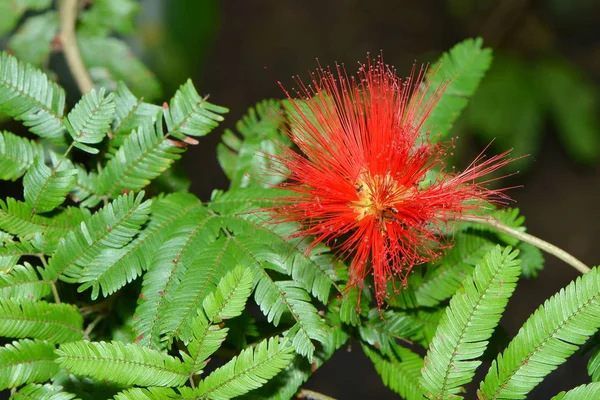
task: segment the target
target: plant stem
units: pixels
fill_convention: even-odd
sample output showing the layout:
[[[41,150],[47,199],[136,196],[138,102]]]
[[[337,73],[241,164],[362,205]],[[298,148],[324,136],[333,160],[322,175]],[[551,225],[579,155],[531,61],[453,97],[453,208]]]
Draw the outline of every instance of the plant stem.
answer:
[[[81,93],[84,94],[90,91],[93,87],[93,83],[89,74],[82,60],[77,42],[75,30],[75,24],[77,19],[78,9],[78,0],[59,0],[60,31],[59,37],[68,66]]]
[[[99,315],[87,326],[83,334],[84,339],[86,340],[90,340],[89,336],[91,332],[96,326],[104,317],[104,315]]]
[[[582,262],[570,254],[554,245],[537,237],[506,225],[494,218],[481,216],[465,216],[467,215],[457,218],[462,221],[476,223],[488,226],[498,231],[509,235],[534,246],[560,259],[582,273],[590,272],[590,268]]]
[[[301,389],[297,397],[302,399],[321,400],[336,400],[333,398],[328,396],[311,390],[305,389]]]

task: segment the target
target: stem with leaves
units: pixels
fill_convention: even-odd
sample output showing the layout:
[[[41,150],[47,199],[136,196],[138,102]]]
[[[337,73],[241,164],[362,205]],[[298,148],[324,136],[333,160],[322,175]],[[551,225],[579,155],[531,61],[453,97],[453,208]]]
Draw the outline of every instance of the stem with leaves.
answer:
[[[470,216],[466,215],[459,218],[460,221],[475,223],[488,226],[498,231],[509,235],[519,240],[530,244],[560,259],[582,273],[586,273],[590,271],[590,268],[585,264],[572,255],[554,245],[539,238],[504,224],[496,219],[491,217],[479,216]]]
[[[93,87],[93,82],[82,60],[76,37],[75,27],[78,11],[78,0],[59,0],[60,29],[59,38],[69,68],[74,78],[81,93],[84,94],[90,91]]]

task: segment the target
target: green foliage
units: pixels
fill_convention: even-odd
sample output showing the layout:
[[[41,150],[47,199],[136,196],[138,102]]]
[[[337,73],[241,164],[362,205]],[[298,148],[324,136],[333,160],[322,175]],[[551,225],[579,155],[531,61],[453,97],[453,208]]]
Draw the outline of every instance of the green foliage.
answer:
[[[185,390],[183,399],[192,396],[210,399],[227,399],[241,395],[261,386],[289,365],[293,356],[293,349],[287,342],[279,343],[279,338],[274,337],[259,343],[253,348],[249,348],[243,351],[222,367],[220,367],[199,383],[195,390]]]
[[[46,75],[39,70],[29,65],[24,64],[3,51],[0,55],[0,111],[18,120],[23,121],[24,125],[28,127],[31,132],[58,144],[64,143],[64,135],[63,114],[65,103],[65,91],[55,83],[51,82]]]
[[[19,60],[29,63],[39,68],[48,58],[52,49],[51,44],[58,32],[59,26],[59,20],[58,13],[54,11],[47,12],[27,19],[10,39],[8,43],[8,47]]]
[[[187,380],[187,375],[185,365],[177,359],[161,352],[134,344],[126,344],[116,341],[110,343],[98,342],[79,341],[61,345],[56,352],[58,356],[56,363],[75,375],[87,376],[99,380],[103,380],[128,385],[153,386],[180,386]]]
[[[28,169],[33,165],[36,159],[40,160],[44,158],[44,151],[42,146],[33,141],[15,135],[7,131],[0,132],[0,179],[5,180],[10,180],[14,181],[23,176]]]
[[[281,128],[284,122],[281,102],[273,100],[264,100],[248,110],[247,114],[235,125],[242,139],[230,130],[226,130],[222,136],[222,141],[217,148],[217,157],[222,168],[230,181],[230,189],[241,188],[253,186],[268,187],[282,181],[285,175],[276,173],[275,168],[281,169],[281,166],[275,166],[269,156],[278,154],[284,146],[290,146],[289,139],[282,133]]]
[[[103,87],[98,93],[94,88],[82,98],[69,113],[65,122],[68,131],[74,141],[74,146],[91,154],[97,154],[99,150],[85,145],[87,144],[96,144],[102,141],[108,130],[113,119],[115,108],[114,96],[112,93],[104,97],[105,91]]]
[[[59,244],[55,253],[50,259],[45,273],[46,279],[53,280],[61,279],[67,282],[75,282],[82,274],[84,269],[105,251],[109,249],[119,249],[128,244],[148,218],[151,201],[142,202],[144,193],[142,192],[135,196],[132,192],[128,195],[122,195],[81,223],[79,227],[67,235],[65,240]]]
[[[499,321],[511,295],[515,288],[520,272],[519,262],[515,260],[517,254],[509,248],[503,250],[498,246],[487,254],[476,267],[473,275],[465,280],[462,286],[450,300],[450,304],[440,322],[427,354],[421,384],[430,397],[442,399],[451,397],[460,392],[462,385],[471,381],[481,361],[473,361],[482,355],[495,328]]]
[[[42,159],[36,158],[33,164],[28,170],[23,179],[25,201],[31,205],[33,213],[42,213],[54,210],[58,206],[62,204],[65,200],[67,195],[71,190],[77,181],[77,170],[69,167],[65,165],[65,168],[50,167],[46,166]]]
[[[363,344],[363,349],[365,353],[371,360],[376,370],[381,377],[384,384],[399,395],[408,400],[423,399],[424,397],[419,381],[420,372],[423,367],[424,362],[421,357],[407,349],[397,346],[393,346],[393,352],[388,358],[377,351]]]
[[[493,363],[479,390],[480,395],[487,399],[506,398],[523,398],[531,390],[548,374],[561,364],[600,327],[600,320],[596,317],[600,312],[600,273],[596,267],[570,284],[544,303],[526,322],[504,352]]]
[[[44,341],[24,339],[12,343],[0,348],[0,389],[12,388],[20,386],[27,383],[36,382],[44,382],[54,376],[58,370],[58,365],[53,361],[56,358],[54,345]]]
[[[0,272],[0,297],[4,298],[29,300],[32,301],[39,300],[47,296],[51,291],[51,286],[49,282],[41,280],[36,272],[35,268],[26,262],[24,265],[17,265],[6,272]]]
[[[582,385],[575,388],[566,392],[562,392],[552,398],[551,400],[568,400],[591,399],[595,399],[600,397],[600,383],[591,383],[586,385]]]
[[[29,400],[33,399],[40,400],[70,400],[76,397],[75,395],[64,391],[61,386],[46,384],[47,385],[35,384],[29,384],[19,389],[18,391],[11,395],[11,400]]]
[[[82,327],[83,323],[82,317],[74,305],[49,303],[45,301],[33,301],[5,298],[0,298],[0,336],[15,338],[32,338],[46,340],[52,343],[63,343],[81,339],[83,335]]]
[[[456,45],[448,52],[443,54],[441,58],[429,68],[426,81],[426,92],[422,94],[428,99],[439,96],[439,101],[422,127],[426,130],[447,136],[454,122],[468,103],[468,99],[472,96],[489,67],[492,60],[492,50],[482,48],[483,41],[480,37],[476,39],[468,39]],[[441,84],[445,84],[445,91],[440,95],[437,91]]]

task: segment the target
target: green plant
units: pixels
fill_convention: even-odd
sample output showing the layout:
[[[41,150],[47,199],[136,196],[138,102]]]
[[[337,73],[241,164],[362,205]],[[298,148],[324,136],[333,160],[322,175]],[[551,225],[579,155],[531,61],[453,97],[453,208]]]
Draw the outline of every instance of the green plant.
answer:
[[[286,179],[280,175],[261,177],[269,160],[256,152],[273,154],[291,143],[284,133],[292,112],[287,101],[268,100],[257,104],[236,126],[237,132],[226,130],[216,154],[231,183],[228,191],[215,191],[210,201],[204,203],[181,186],[164,184],[181,181],[171,168],[190,145],[196,145],[221,122],[227,110],[200,96],[190,80],[181,86],[170,101],[162,107],[146,101],[160,97],[159,85],[139,60],[122,58],[126,44],[109,36],[111,32],[128,33],[136,7],[133,1],[97,0],[77,16],[77,1],[60,0],[58,14],[49,2],[29,0],[9,9],[18,14],[28,9],[45,12],[28,18],[8,43],[14,55],[0,55],[0,113],[23,124],[23,134],[0,132],[0,179],[21,182],[24,194],[0,200],[0,383],[0,389],[11,389],[11,399],[113,398],[118,399],[225,399],[234,397],[288,399],[298,393],[315,398],[326,397],[301,388],[311,374],[352,338],[358,340],[386,385],[406,399],[461,397],[464,385],[471,382],[520,276],[532,279],[544,265],[540,247],[586,273],[540,306],[502,353],[496,356],[477,393],[481,399],[522,398],[599,329],[600,275],[553,246],[527,234],[517,209],[497,210],[459,220],[453,228],[454,245],[440,260],[416,267],[403,288],[389,291],[385,309],[375,309],[370,288],[348,287],[347,267],[325,246],[290,238],[301,227],[295,223],[271,224],[268,209],[280,202],[283,191],[272,186]],[[479,39],[463,41],[442,57],[443,64],[428,76],[433,88],[445,77],[453,76],[448,90],[425,124],[446,136],[491,63],[491,53]],[[51,79],[46,63],[56,34],[83,95],[66,113],[65,91]],[[588,368],[594,382],[557,395],[555,399],[597,398],[600,358],[597,351]],[[261,314],[249,312],[248,302],[255,302]],[[15,22],[5,18],[3,27],[8,30]],[[423,358],[415,350],[417,346],[427,355]]]

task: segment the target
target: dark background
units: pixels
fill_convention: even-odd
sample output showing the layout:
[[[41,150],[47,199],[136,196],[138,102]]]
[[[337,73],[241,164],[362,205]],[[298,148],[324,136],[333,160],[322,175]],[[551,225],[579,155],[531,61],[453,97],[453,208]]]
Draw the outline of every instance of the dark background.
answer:
[[[423,1],[375,0],[233,1],[188,3],[179,9],[167,8],[167,19],[177,20],[194,7],[198,13],[190,16],[199,31],[198,42],[187,36],[182,59],[189,57],[190,73],[202,93],[210,93],[211,101],[231,108],[225,126],[230,127],[251,105],[264,98],[283,97],[275,79],[292,86],[292,75],[306,76],[316,66],[315,57],[323,64],[344,63],[349,72],[370,53],[384,52],[386,61],[396,66],[400,75],[407,74],[413,62],[433,62],[442,53],[464,38],[482,36],[486,45],[493,48],[498,57],[507,54],[520,62],[525,70],[535,76],[536,60],[557,59],[570,64],[584,76],[596,91],[600,73],[600,5],[598,1],[528,1],[524,0],[484,1],[471,0]],[[585,160],[567,152],[550,115],[544,115],[539,125],[530,156],[519,175],[506,184],[523,186],[509,192],[527,219],[528,231],[561,247],[591,266],[600,258],[597,237],[600,232],[597,199],[600,192],[600,176],[595,158]],[[343,348],[311,378],[305,387],[339,399],[390,399],[399,397],[386,388],[358,346]],[[514,336],[527,317],[546,299],[579,275],[572,268],[548,255],[545,269],[536,280],[521,280],[502,321],[509,335]],[[219,133],[203,138],[200,145],[190,149],[183,162],[192,180],[192,192],[207,199],[212,189],[228,187],[213,152],[219,140]],[[576,354],[531,393],[530,399],[547,399],[561,391],[589,381],[586,371],[587,358]],[[463,136],[457,146],[469,149],[465,153],[471,154],[487,144],[461,119],[456,130]],[[507,111],[505,132],[518,129],[521,121],[512,121]],[[176,88],[166,84],[166,98]],[[201,24],[210,20],[218,22],[210,27]],[[154,50],[150,63],[161,57]],[[488,370],[485,363],[480,369],[480,375]],[[509,75],[505,84],[514,85]],[[206,34],[213,35],[211,41],[206,41]],[[564,103],[571,99],[565,94]],[[468,398],[475,398],[472,390]]]

